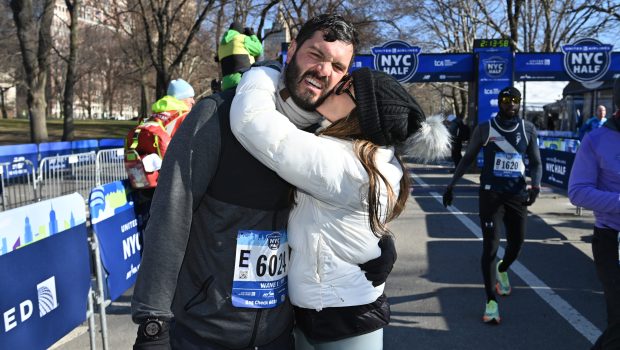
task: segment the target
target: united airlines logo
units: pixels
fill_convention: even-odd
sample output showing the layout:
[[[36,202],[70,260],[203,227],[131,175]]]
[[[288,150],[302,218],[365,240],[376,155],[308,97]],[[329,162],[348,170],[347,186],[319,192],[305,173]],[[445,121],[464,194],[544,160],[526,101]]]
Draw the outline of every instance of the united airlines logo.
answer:
[[[40,317],[42,317],[58,307],[58,305],[56,293],[55,276],[53,276],[48,279],[42,282],[37,285],[38,298],[39,310]]]
[[[567,74],[573,79],[580,82],[593,82],[601,79],[608,71],[610,66],[612,45],[604,44],[595,39],[587,38],[579,40],[572,44],[562,46],[562,50],[564,54],[564,68]]]
[[[483,62],[484,69],[487,75],[492,78],[499,78],[503,76],[506,71],[508,63],[506,59],[498,56],[494,56],[487,59],[484,59]]]
[[[419,62],[418,56],[421,50],[419,47],[414,47],[405,42],[398,40],[386,42],[382,47],[374,47],[370,49],[374,57],[374,64],[376,69],[384,72],[392,76],[398,81],[402,83],[409,81],[417,71]]]
[[[272,250],[278,250],[280,246],[281,233],[277,232],[273,232],[267,236],[267,241],[268,247]]]

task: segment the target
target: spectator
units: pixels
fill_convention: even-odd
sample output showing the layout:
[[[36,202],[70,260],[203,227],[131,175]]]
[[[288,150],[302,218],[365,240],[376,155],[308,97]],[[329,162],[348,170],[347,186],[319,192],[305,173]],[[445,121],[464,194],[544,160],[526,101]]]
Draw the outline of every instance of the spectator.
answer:
[[[236,87],[241,78],[241,73],[249,68],[263,52],[263,48],[261,43],[250,27],[242,28],[241,24],[235,21],[230,26],[223,36],[218,49],[218,60],[220,63],[222,72],[221,89],[223,91]]]
[[[596,115],[587,120],[585,124],[579,129],[579,139],[583,139],[586,134],[594,130],[599,128],[604,125],[607,120],[606,117],[606,107],[602,105],[598,105],[596,112]]]
[[[618,254],[620,233],[620,160],[618,151],[620,150],[620,77],[614,82],[614,99],[617,109],[615,115],[602,126],[586,134],[577,152],[570,175],[568,192],[570,200],[574,205],[593,210],[595,218],[595,222],[593,230],[592,247],[594,261],[599,279],[602,283],[607,309],[607,328],[599,338],[592,349],[620,349],[620,271]]]
[[[125,147],[125,166],[131,185],[135,189],[134,194],[135,209],[139,221],[140,233],[143,230],[148,220],[151,201],[158,180],[161,163],[171,139],[195,103],[194,97],[195,93],[191,85],[181,78],[170,82],[167,90],[167,94],[152,105],[152,113],[145,119],[139,121],[139,125],[130,130],[126,138]]]
[[[464,141],[468,140],[469,136],[469,127],[459,118],[456,115],[452,114],[445,119],[445,124],[449,131],[451,136],[451,158],[454,164],[454,169],[458,166],[458,164],[462,158],[462,145]],[[450,171],[453,172],[454,170]]]

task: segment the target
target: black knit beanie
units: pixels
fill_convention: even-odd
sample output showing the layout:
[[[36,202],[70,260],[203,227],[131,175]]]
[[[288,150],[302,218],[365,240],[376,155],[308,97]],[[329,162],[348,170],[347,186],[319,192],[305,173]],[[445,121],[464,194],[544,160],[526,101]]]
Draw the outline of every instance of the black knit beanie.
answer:
[[[358,116],[362,133],[374,143],[381,146],[395,145],[405,141],[411,135],[420,129],[422,124],[426,119],[424,112],[415,100],[396,79],[385,73],[367,68],[359,68],[352,73]]]

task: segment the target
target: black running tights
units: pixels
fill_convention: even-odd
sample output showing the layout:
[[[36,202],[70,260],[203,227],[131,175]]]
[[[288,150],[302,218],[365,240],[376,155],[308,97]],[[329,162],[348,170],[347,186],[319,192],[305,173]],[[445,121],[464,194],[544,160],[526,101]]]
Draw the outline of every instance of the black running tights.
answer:
[[[527,207],[522,204],[524,198],[518,195],[502,193],[486,190],[480,190],[479,199],[479,213],[483,239],[483,248],[481,260],[481,266],[487,300],[495,300],[495,294],[493,290],[495,280],[496,256],[500,241],[501,223],[505,225],[507,244],[501,268],[502,272],[506,270],[517,258],[523,242],[526,228],[527,212]]]

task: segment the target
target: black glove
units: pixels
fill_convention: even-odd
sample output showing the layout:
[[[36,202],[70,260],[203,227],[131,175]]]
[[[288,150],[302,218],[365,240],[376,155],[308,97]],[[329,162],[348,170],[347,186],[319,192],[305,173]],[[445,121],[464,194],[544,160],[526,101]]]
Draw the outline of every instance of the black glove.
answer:
[[[139,327],[137,333],[137,337],[134,345],[132,350],[170,350],[171,348],[170,344],[169,327],[169,323],[164,321],[162,324],[162,329],[156,336],[152,337],[147,336],[144,331],[144,327],[145,323],[142,323]]]
[[[378,286],[384,283],[390,273],[397,258],[397,255],[393,237],[386,235],[381,238],[378,244],[381,249],[381,256],[367,262],[359,265],[360,267],[365,273],[367,280],[371,281],[373,286]]]
[[[252,28],[248,27],[246,27],[244,28],[244,32],[243,34],[247,35],[245,36],[250,36],[255,35],[255,34]]]
[[[217,62],[215,63],[219,62],[219,58],[218,55],[214,55],[214,62]]]
[[[443,204],[446,208],[452,204],[454,198],[453,193],[453,187],[451,186],[447,186],[445,191],[443,195]]]
[[[536,187],[530,187],[532,188],[528,189],[528,197],[526,201],[522,203],[526,206],[531,206],[536,200],[540,192],[540,188]]]

